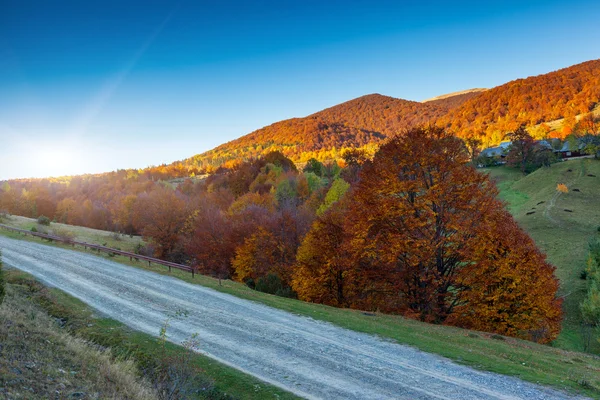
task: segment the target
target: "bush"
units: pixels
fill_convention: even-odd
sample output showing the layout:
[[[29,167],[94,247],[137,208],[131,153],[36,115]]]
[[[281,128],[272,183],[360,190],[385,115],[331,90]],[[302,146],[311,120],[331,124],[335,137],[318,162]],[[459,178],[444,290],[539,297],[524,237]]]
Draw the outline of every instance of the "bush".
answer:
[[[70,243],[72,242],[75,236],[74,233],[66,229],[59,228],[55,228],[53,232],[53,235],[58,237],[64,240],[65,242]]]
[[[49,226],[51,221],[50,220],[48,217],[42,215],[40,216],[39,216],[37,220],[38,224],[42,225]]]
[[[30,231],[36,233],[38,232],[37,228],[35,226],[31,228]]]
[[[256,282],[255,289],[262,292],[276,295],[281,297],[296,298],[296,293],[288,286],[284,286],[281,280],[278,275],[274,274],[269,274],[265,277],[259,278]]]
[[[139,243],[135,246],[134,251],[134,253],[140,255],[151,257],[154,255],[154,248],[155,247],[150,244],[146,245]]]

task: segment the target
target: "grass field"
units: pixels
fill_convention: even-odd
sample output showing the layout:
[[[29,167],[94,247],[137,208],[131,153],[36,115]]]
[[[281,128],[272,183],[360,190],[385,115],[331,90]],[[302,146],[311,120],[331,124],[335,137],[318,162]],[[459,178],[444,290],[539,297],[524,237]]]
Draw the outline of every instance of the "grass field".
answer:
[[[585,293],[585,281],[580,279],[580,273],[584,269],[587,257],[589,240],[598,234],[600,223],[600,161],[593,159],[578,159],[554,164],[550,167],[540,169],[529,175],[523,177],[518,171],[504,167],[491,168],[486,170],[492,177],[496,179],[501,190],[500,197],[507,202],[511,212],[520,225],[529,233],[536,243],[547,255],[550,262],[557,267],[556,274],[561,283],[560,295],[564,297],[565,318],[561,335],[556,341],[555,346],[571,350],[583,351],[583,341],[581,336],[579,304]],[[569,189],[569,193],[561,193],[556,190],[558,183],[565,183]],[[595,343],[592,351],[600,355],[600,344]]]
[[[141,236],[131,236],[89,228],[58,223],[53,222],[48,226],[38,224],[36,219],[13,215],[0,219],[0,223],[24,230],[30,230],[34,227],[38,232],[52,234],[68,231],[74,235],[73,239],[78,241],[102,245],[116,249],[125,251],[134,252],[137,246],[145,244]]]

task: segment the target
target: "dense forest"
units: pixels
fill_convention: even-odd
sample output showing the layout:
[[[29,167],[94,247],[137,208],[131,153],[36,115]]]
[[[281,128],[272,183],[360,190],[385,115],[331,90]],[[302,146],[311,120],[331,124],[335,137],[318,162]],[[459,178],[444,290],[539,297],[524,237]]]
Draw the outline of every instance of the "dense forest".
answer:
[[[327,161],[339,159],[342,149],[369,146],[374,149],[387,138],[403,130],[427,123],[447,113],[448,109],[445,104],[423,103],[403,100],[377,94],[372,94],[349,101],[303,118],[295,118],[275,123],[230,142],[224,144],[212,150],[184,161],[185,164],[203,168],[214,166],[229,165],[237,160],[255,157],[270,151],[279,151],[296,162],[304,163],[311,158]]]
[[[567,136],[576,123],[575,116],[588,113],[600,102],[600,60],[594,60],[542,75],[516,80],[483,92],[467,101],[439,119],[438,123],[453,131],[459,136],[465,138],[477,138],[489,145],[499,143],[505,135],[523,125],[530,127],[540,124],[564,118],[568,119],[560,132],[554,134],[560,137]]]
[[[545,343],[554,339],[560,331],[561,301],[555,297],[559,285],[550,266],[526,233],[520,229],[498,199],[495,185],[469,165],[470,154],[464,142],[441,128],[415,128],[385,143],[371,160],[362,150],[345,151],[343,169],[337,163],[325,164],[311,158],[301,170],[280,152],[270,152],[263,157],[243,162],[231,169],[220,169],[204,179],[168,179],[168,168],[160,180],[153,174],[128,171],[58,180],[15,181],[4,184],[0,192],[0,207],[8,212],[34,217],[43,215],[57,221],[143,235],[149,244],[138,252],[196,266],[201,272],[223,279],[235,279],[257,290],[335,306],[396,313],[426,321],[461,326],[529,339]]]
[[[303,163],[312,157],[324,162],[341,159],[341,152],[347,148],[362,148],[372,154],[384,140],[408,128],[430,123],[435,123],[445,127],[460,137],[477,139],[484,147],[498,144],[510,133],[522,125],[526,125],[539,140],[548,135],[563,139],[573,131],[577,122],[576,116],[588,113],[598,105],[600,97],[600,60],[594,60],[542,75],[516,80],[488,90],[468,92],[421,103],[374,94],[361,97],[324,110],[303,118],[295,118],[275,123],[182,162],[186,165],[210,171],[220,166],[230,167],[243,160],[273,151],[280,151],[295,162]],[[565,118],[559,130],[553,130],[544,123]]]

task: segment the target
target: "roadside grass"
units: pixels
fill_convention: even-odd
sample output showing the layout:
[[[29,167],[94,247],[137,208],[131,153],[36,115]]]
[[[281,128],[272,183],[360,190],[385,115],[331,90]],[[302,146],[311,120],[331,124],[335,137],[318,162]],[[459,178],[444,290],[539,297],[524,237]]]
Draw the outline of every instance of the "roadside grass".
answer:
[[[585,294],[585,281],[580,278],[580,274],[585,267],[588,253],[588,243],[591,238],[598,235],[598,228],[600,224],[600,161],[593,159],[578,159],[557,163],[516,179],[509,178],[511,173],[501,169],[510,170],[504,166],[490,176],[500,176],[501,197],[509,202],[509,208],[515,219],[535,241],[539,248],[547,254],[548,261],[557,268],[555,273],[561,283],[560,294],[564,299],[563,307],[565,314],[562,333],[553,345],[569,350],[584,351],[579,305]],[[569,193],[558,193],[556,188],[559,183],[565,183],[569,189]],[[590,351],[600,355],[600,343],[595,341]]]
[[[280,297],[256,291],[240,283],[227,280],[219,281],[213,278],[201,275],[192,276],[184,271],[174,270],[170,274],[165,267],[137,262],[130,262],[128,258],[116,256],[112,260],[128,265],[181,279],[187,282],[211,288],[215,290],[303,316],[332,323],[338,326],[360,332],[373,334],[415,347],[425,352],[437,354],[478,369],[518,377],[524,380],[582,394],[600,399],[600,357],[584,353],[572,352],[523,340],[447,326],[429,324],[396,316],[376,313],[366,313],[358,310],[342,309]],[[144,334],[129,331],[127,340],[144,347],[145,351],[156,352],[156,340]],[[68,310],[86,307],[80,302],[52,289],[58,294],[56,302]],[[113,320],[102,320],[106,327],[100,335],[100,344],[107,336],[114,337],[115,332],[109,328],[121,325]],[[221,373],[213,374],[203,363],[202,367],[214,377],[217,387],[228,387],[222,382]],[[10,270],[9,279],[23,274]],[[98,338],[93,334],[89,338],[97,342]],[[254,387],[255,383],[248,383],[246,389]],[[249,398],[241,396],[236,392],[236,397]]]
[[[8,285],[7,295],[0,309],[0,396],[10,399],[27,398],[124,398],[135,400],[157,399],[158,397],[148,381],[140,378],[133,362],[116,360],[107,349],[102,351],[65,331],[40,307],[28,299],[28,293],[22,286]]]
[[[29,274],[9,268],[5,274],[12,292],[20,292],[26,295],[36,306],[40,307],[53,318],[58,319],[70,334],[104,348],[110,349],[114,359],[131,360],[123,363],[129,366],[135,365],[142,373],[151,370],[164,361],[171,362],[184,359],[196,371],[201,371],[200,375],[196,374],[194,390],[197,394],[190,397],[174,397],[178,398],[193,398],[215,400],[240,399],[299,399],[294,395],[235,369],[224,365],[210,358],[169,342],[162,343],[159,339],[147,334],[135,331],[115,320],[97,315],[93,309],[77,299],[57,289],[46,287]],[[180,379],[185,378],[181,373],[174,378]],[[156,384],[149,375],[148,381]],[[82,360],[80,361],[87,363],[95,360]],[[123,395],[114,398],[125,398]]]
[[[63,232],[70,232],[74,235],[73,240],[101,245],[125,251],[134,252],[138,245],[146,245],[141,236],[132,236],[100,230],[79,226],[70,225],[53,222],[48,226],[38,224],[36,219],[13,215],[4,217],[0,223],[20,229],[27,230],[34,228],[39,232],[45,232],[51,234]]]

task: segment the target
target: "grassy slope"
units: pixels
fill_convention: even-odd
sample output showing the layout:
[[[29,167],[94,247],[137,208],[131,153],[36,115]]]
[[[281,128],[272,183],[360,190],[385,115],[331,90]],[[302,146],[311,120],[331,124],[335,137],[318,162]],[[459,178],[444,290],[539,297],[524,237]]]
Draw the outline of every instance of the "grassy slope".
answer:
[[[567,351],[530,342],[451,327],[428,324],[391,315],[363,313],[355,310],[341,309],[279,297],[255,291],[237,282],[225,281],[220,286],[217,280],[202,275],[192,278],[190,274],[175,269],[171,274],[163,267],[156,265],[148,266],[143,263],[129,262],[129,258],[113,257],[115,261],[163,274],[177,277],[188,282],[198,284],[242,298],[258,302],[287,311],[319,320],[327,321],[339,326],[357,331],[378,335],[395,340],[400,343],[411,345],[424,351],[441,355],[463,364],[489,371],[516,376],[528,381],[581,392],[600,399],[600,358],[587,354]],[[13,237],[24,238],[14,234],[0,230],[0,234]],[[220,379],[218,374],[213,376],[219,385]]]
[[[107,351],[100,351],[81,340],[60,329],[57,323],[40,307],[28,299],[28,292],[21,286],[9,284],[7,296],[0,309],[0,394],[8,398],[47,398],[52,395],[58,398],[78,398],[78,393],[88,398],[104,398],[157,399],[156,394],[148,382],[142,380],[137,376],[135,367],[132,362],[115,361]]]
[[[30,297],[28,308],[43,307],[44,311],[64,322],[70,333],[108,348],[117,356],[133,360],[139,367],[159,359],[165,355],[174,358],[180,358],[184,353],[189,354],[185,348],[166,342],[164,353],[156,338],[130,329],[117,321],[95,315],[92,309],[77,299],[56,289],[47,289],[28,274],[15,270],[5,271],[11,292],[21,291]],[[193,352],[190,359],[194,366],[201,369],[207,378],[206,387],[212,387],[210,380],[214,380],[214,389],[196,398],[204,399],[274,399],[297,399],[298,397],[234,369],[223,365],[207,357]],[[32,343],[32,348],[36,351],[43,348],[43,344]],[[0,360],[0,388],[2,381],[2,360]],[[86,360],[87,354],[80,354],[86,362],[94,362],[95,360]],[[29,330],[25,329],[13,330],[19,333],[25,331],[27,335]],[[131,371],[133,367],[129,361],[128,366]],[[113,398],[108,395],[100,398]],[[115,398],[124,398],[124,396],[116,396]]]
[[[56,231],[68,231],[74,234],[74,239],[78,241],[103,245],[120,250],[133,252],[138,244],[144,245],[144,242],[140,236],[132,236],[117,234],[110,232],[84,227],[52,222],[49,226],[45,226],[38,224],[36,219],[13,215],[0,222],[13,227],[26,230],[31,230],[34,226],[38,232],[52,234]]]
[[[579,278],[580,272],[584,269],[587,256],[587,245],[591,237],[598,234],[597,230],[600,225],[600,161],[592,159],[580,159],[555,164],[548,168],[544,168],[524,177],[519,172],[503,167],[489,169],[491,176],[498,179],[502,198],[508,202],[511,212],[522,227],[530,234],[537,244],[547,255],[550,262],[557,267],[556,274],[561,282],[561,294],[564,298],[565,319],[562,332],[555,345],[562,348],[579,351],[583,350],[580,328],[580,318],[579,305],[585,293],[585,282]],[[563,194],[556,191],[557,183],[566,183],[570,193]],[[600,353],[600,345],[596,344],[593,352]],[[573,212],[565,212],[566,208]],[[580,192],[572,191],[579,188]],[[597,175],[592,177],[587,174]]]

